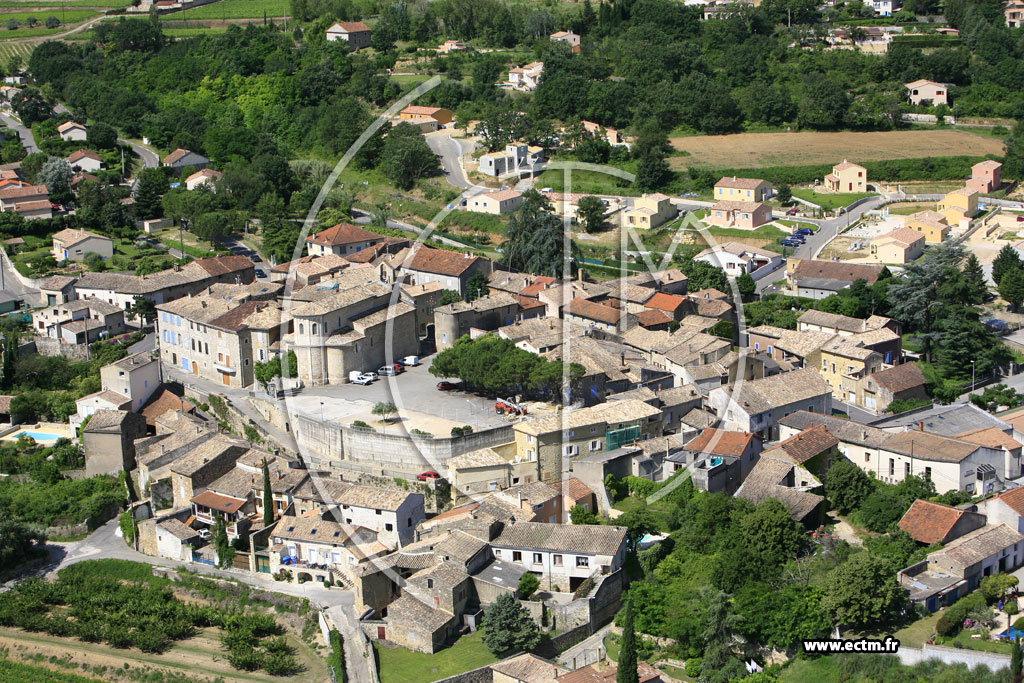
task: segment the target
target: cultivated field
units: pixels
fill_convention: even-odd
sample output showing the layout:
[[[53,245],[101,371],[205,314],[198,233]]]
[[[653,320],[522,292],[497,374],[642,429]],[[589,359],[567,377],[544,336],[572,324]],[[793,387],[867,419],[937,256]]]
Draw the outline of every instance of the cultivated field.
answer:
[[[193,19],[224,19],[261,18],[265,16],[276,20],[289,14],[289,0],[220,0],[222,1],[166,16],[168,20]]]
[[[844,159],[859,162],[937,156],[982,156],[988,154],[1003,154],[1003,141],[960,130],[925,130],[856,132],[745,133],[720,136],[692,136],[671,138],[671,142],[676,149],[689,154],[669,159],[676,168],[694,165],[716,168],[749,168],[771,166],[790,166],[837,163]]]

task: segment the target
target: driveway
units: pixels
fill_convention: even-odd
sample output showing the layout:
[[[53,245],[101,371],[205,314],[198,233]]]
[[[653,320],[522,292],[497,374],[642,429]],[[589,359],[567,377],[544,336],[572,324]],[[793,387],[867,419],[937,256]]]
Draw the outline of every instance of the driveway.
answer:
[[[443,130],[425,136],[426,142],[431,149],[440,159],[442,167],[446,174],[447,181],[452,185],[462,190],[478,187],[469,180],[460,162],[461,155],[472,153],[476,145],[471,141],[463,141],[452,137],[450,131]]]

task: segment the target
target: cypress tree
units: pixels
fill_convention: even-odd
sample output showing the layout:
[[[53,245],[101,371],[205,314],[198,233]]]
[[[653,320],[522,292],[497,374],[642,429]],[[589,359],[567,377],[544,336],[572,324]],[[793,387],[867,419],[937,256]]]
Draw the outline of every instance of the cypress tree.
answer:
[[[638,683],[637,662],[637,653],[634,626],[634,620],[631,600],[627,598],[622,626],[623,631],[616,679],[616,683]]]
[[[262,467],[263,481],[263,520],[265,527],[273,523],[274,519],[273,499],[269,469],[266,459],[264,458]]]

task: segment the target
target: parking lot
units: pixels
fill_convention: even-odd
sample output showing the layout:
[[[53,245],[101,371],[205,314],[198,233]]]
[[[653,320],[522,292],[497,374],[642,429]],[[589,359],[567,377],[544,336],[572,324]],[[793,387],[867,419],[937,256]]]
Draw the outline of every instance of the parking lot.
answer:
[[[361,420],[379,429],[399,429],[390,425],[378,424],[379,417],[372,414],[372,407],[378,402],[392,401],[399,409],[398,417],[405,430],[417,429],[438,436],[449,436],[452,427],[471,425],[477,430],[508,424],[512,418],[495,414],[493,400],[457,390],[443,391],[436,388],[438,379],[429,373],[430,358],[421,359],[421,364],[393,377],[383,377],[367,386],[352,384],[322,387],[307,387],[297,395],[286,399],[288,409],[308,416],[346,424]]]

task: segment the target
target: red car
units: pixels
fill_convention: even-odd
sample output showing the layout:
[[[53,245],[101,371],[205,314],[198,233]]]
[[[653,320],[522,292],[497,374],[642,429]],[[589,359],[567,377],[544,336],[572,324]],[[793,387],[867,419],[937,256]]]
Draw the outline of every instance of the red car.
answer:
[[[1019,222],[1024,222],[1024,215],[1018,215],[1016,219]]]
[[[460,388],[459,383],[447,381],[442,381],[437,383],[437,389],[444,391],[448,391],[453,390]]]
[[[432,471],[428,471],[417,475],[417,480],[421,481],[425,481],[433,479],[439,479],[440,475],[436,472]]]

